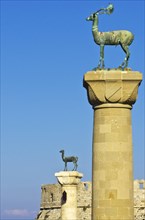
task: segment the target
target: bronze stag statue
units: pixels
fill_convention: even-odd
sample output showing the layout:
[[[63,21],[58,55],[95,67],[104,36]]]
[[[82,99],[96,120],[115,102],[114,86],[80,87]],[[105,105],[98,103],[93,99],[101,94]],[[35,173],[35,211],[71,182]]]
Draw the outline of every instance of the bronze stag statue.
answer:
[[[104,46],[107,45],[120,45],[124,52],[125,52],[126,56],[124,60],[120,66],[118,67],[122,69],[127,68],[130,55],[129,47],[133,41],[134,37],[134,35],[130,32],[126,30],[119,30],[108,32],[99,32],[98,27],[98,16],[101,14],[110,14],[113,12],[114,8],[113,4],[110,4],[107,8],[103,8],[93,13],[87,18],[85,19],[88,21],[92,21],[93,23],[92,28],[92,32],[94,40],[97,45],[100,45],[100,56],[99,63],[97,69],[104,69],[105,65],[104,64]]]
[[[67,171],[67,163],[69,162],[73,162],[74,166],[73,171],[76,171],[78,166],[77,164],[78,158],[78,157],[73,156],[65,157],[64,154],[64,150],[61,150],[60,152],[62,155],[62,160],[63,160],[65,164],[64,171]]]

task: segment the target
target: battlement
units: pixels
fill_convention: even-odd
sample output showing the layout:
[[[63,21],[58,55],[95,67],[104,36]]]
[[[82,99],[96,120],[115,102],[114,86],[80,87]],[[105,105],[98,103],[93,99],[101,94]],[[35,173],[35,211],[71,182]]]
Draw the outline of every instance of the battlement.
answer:
[[[46,219],[47,220],[58,220],[60,219],[61,209],[61,196],[62,198],[61,185],[59,184],[45,184],[47,185],[42,185],[41,190],[41,199],[40,212],[38,213],[37,220],[42,220]],[[79,220],[83,219],[84,220],[90,220],[91,218],[91,210],[92,190],[92,183],[88,181],[86,182],[80,182],[78,185],[78,194],[77,198],[78,210],[78,214]],[[144,220],[145,218],[145,180],[134,180],[134,219],[137,220]]]
[[[145,180],[135,180],[134,183],[134,210],[135,220],[140,220],[138,219],[144,220],[145,218]]]
[[[134,180],[134,190],[138,190],[145,189],[145,180],[141,179],[143,180]]]

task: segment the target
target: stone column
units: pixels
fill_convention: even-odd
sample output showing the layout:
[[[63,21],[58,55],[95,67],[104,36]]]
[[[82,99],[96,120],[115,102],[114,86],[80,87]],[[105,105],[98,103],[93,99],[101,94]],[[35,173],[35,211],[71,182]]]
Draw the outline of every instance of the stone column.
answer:
[[[92,160],[92,220],[134,220],[133,195],[133,172],[132,149],[132,133],[131,112],[132,106],[136,101],[138,89],[142,79],[142,74],[138,72],[114,70],[106,71],[108,70],[100,70],[96,71],[90,71],[84,75],[84,86],[87,90],[89,103],[93,106],[94,112],[94,118]]]
[[[79,184],[80,180],[83,176],[84,175],[76,171],[62,171],[58,173],[55,173],[55,175],[57,178],[59,183],[61,184],[62,188],[61,209],[61,220],[78,220],[77,213],[77,185]]]

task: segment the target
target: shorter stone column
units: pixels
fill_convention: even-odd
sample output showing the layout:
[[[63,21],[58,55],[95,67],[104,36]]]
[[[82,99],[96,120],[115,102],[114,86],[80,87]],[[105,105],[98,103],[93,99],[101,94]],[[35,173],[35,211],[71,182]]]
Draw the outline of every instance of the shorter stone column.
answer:
[[[83,176],[83,174],[76,171],[62,171],[58,173],[55,173],[55,175],[57,178],[59,183],[61,184],[62,188],[61,206],[61,220],[78,220],[77,213],[77,185],[79,184],[80,180]]]

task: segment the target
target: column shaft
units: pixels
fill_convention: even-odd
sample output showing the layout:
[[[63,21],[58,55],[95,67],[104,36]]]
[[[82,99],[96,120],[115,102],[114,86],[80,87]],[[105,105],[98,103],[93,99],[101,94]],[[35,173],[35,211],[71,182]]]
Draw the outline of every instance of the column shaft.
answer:
[[[61,212],[62,220],[70,220],[70,217],[73,220],[77,220],[77,185],[71,186],[64,185],[62,188],[62,196],[65,192],[66,198],[66,202],[65,200],[64,202],[62,198],[62,202]]]
[[[61,184],[62,188],[61,206],[61,220],[78,220],[77,211],[77,185],[79,184],[80,180],[83,176],[84,175],[76,171],[62,171],[58,173],[55,173],[55,175],[57,178],[59,183]]]
[[[84,75],[84,86],[87,90],[88,100],[94,109],[94,121],[93,144],[93,150],[92,155],[93,159],[92,174],[92,216],[92,220],[133,220],[133,182],[132,143],[131,110],[132,106],[136,101],[138,92],[138,88],[142,80],[142,74],[136,71],[124,71],[112,69],[113,70],[104,70],[90,71]]]
[[[93,205],[92,210],[92,220],[100,220],[102,219],[107,220],[113,219],[120,220],[124,219],[129,220],[133,220],[133,184],[132,151],[132,138],[131,115],[131,108],[129,105],[117,104],[105,104],[99,106],[94,109],[94,120],[93,143],[93,167],[92,171],[93,175],[92,202]]]

